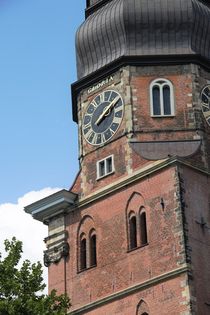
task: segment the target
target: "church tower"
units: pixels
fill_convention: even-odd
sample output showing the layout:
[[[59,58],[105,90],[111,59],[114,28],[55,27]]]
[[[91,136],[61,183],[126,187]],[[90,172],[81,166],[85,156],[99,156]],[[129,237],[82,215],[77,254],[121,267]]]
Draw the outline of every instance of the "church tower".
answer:
[[[190,314],[205,315],[210,314],[210,110],[210,5],[208,0],[86,0],[85,22],[79,28],[76,35],[76,50],[78,79],[72,86],[73,119],[78,125],[79,155],[80,172],[69,191],[62,190],[25,208],[36,219],[48,225],[49,229],[44,257],[45,264],[49,269],[49,287],[68,294],[72,304],[69,315],[108,315],[186,315]]]

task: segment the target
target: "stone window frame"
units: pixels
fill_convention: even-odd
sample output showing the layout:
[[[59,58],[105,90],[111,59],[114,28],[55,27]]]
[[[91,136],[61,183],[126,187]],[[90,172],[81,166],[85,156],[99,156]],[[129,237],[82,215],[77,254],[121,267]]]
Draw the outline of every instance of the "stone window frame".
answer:
[[[174,91],[174,87],[171,81],[165,78],[157,78],[150,83],[150,111],[151,117],[155,118],[156,117],[174,117],[175,115],[175,104]],[[170,109],[171,113],[169,114],[164,114],[164,104],[163,89],[164,87],[168,87],[170,92]],[[158,87],[160,92],[160,114],[155,114],[154,111],[154,101],[153,103],[154,97],[153,99],[154,91],[154,87]]]
[[[114,173],[115,172],[114,161],[114,155],[110,155],[105,158],[98,161],[97,161],[96,166],[97,174],[97,178],[95,179],[99,180],[105,177]],[[110,161],[111,161],[111,170],[109,170]],[[104,171],[102,173],[102,166],[104,167]]]

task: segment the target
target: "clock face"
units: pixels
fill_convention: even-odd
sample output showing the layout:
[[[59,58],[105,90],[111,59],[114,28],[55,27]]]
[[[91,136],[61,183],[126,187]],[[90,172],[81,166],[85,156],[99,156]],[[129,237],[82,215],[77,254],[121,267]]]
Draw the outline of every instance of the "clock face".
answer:
[[[124,107],[122,98],[119,93],[113,90],[106,90],[96,96],[91,102],[88,106],[84,115],[82,128],[84,137],[89,144],[97,146],[97,145],[101,145],[105,143],[112,138],[117,131],[121,123],[123,117]]]
[[[210,125],[210,85],[207,85],[202,89],[201,94],[201,101],[202,111],[207,123],[208,123],[209,127]]]

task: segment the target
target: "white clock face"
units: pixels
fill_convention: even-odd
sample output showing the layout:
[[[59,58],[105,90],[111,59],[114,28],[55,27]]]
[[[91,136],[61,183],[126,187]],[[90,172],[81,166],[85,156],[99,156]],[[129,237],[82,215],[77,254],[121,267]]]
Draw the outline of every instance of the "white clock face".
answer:
[[[117,131],[121,123],[123,117],[124,107],[122,98],[119,93],[113,90],[105,90],[99,94],[91,101],[86,110],[84,114],[82,127],[85,140],[90,144],[96,146],[101,145],[105,143],[111,139]]]
[[[201,103],[202,111],[207,123],[208,123],[209,127],[210,125],[210,85],[207,85],[202,89],[201,94]]]

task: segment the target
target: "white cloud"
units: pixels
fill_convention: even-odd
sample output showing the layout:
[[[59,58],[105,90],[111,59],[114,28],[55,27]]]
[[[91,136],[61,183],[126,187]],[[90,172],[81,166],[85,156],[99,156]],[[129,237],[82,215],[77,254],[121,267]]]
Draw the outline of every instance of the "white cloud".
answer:
[[[28,259],[32,262],[43,261],[43,250],[45,250],[44,238],[47,236],[47,226],[38,221],[34,220],[31,215],[24,213],[24,207],[34,202],[58,191],[61,188],[45,188],[39,191],[32,191],[27,193],[22,197],[19,198],[16,204],[8,203],[0,205],[0,252],[4,254],[4,245],[3,243],[5,239],[10,239],[14,236],[19,240],[23,242],[23,252],[22,259]],[[44,278],[47,283],[47,268],[44,267]]]

